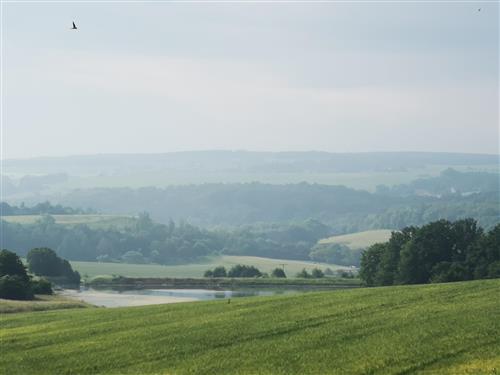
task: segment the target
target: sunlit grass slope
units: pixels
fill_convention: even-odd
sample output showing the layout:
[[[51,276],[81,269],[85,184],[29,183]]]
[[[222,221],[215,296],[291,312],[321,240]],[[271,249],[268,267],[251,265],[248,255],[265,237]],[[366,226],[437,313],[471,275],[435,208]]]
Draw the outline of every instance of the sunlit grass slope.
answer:
[[[210,258],[203,262],[191,264],[175,265],[169,266],[150,264],[105,263],[91,262],[85,262],[71,261],[72,267],[83,275],[87,275],[90,277],[101,275],[119,275],[131,277],[202,277],[206,269],[212,269],[217,266],[224,266],[228,269],[237,264],[252,265],[256,267],[261,271],[270,273],[275,268],[280,268],[284,265],[286,273],[289,277],[293,277],[304,268],[310,272],[314,268],[319,268],[323,270],[327,268],[334,270],[342,267],[330,264],[268,258],[247,256],[220,256]]]
[[[392,287],[323,292],[291,296],[233,299],[229,305],[226,301],[203,302],[114,309],[88,309],[12,314],[2,317],[2,354],[0,358],[0,373],[9,374],[107,374],[180,374],[193,373],[216,374],[353,374],[437,373],[460,374],[469,372],[494,374],[500,367],[500,279],[435,285]]]
[[[345,245],[352,249],[366,248],[376,243],[380,243],[388,241],[391,235],[391,230],[382,229],[378,230],[373,230],[354,233],[343,235],[335,236],[323,239],[318,242],[321,244],[328,244],[333,243]]]

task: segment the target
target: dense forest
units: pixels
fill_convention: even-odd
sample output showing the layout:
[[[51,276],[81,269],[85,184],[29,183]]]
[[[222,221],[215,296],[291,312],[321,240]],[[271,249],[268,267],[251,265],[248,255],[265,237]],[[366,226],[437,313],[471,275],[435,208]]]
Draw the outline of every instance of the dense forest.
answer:
[[[465,219],[454,222],[443,220],[436,221],[420,227],[408,227],[398,232],[393,232],[389,242],[373,245],[362,254],[360,276],[367,286],[406,284],[419,284],[433,282],[447,282],[500,277],[500,224],[486,232],[472,219]]]
[[[219,254],[248,255],[292,259],[309,259],[309,253],[319,239],[328,236],[331,230],[328,226],[314,220],[297,223],[242,227],[235,230],[208,230],[183,222],[177,224],[172,221],[165,225],[153,222],[147,214],[142,214],[127,228],[91,228],[85,224],[73,225],[58,225],[50,215],[42,216],[35,224],[20,224],[3,221],[3,246],[16,251],[20,255],[26,255],[29,250],[36,247],[47,247],[55,250],[59,256],[71,260],[102,261],[115,261],[120,262],[173,264],[194,261],[206,256]]]
[[[279,258],[321,261],[345,265],[359,265],[362,250],[352,250],[342,245],[316,245],[318,240],[329,236],[373,229],[399,229],[416,226],[443,219],[453,221],[471,217],[487,231],[500,223],[498,174],[479,172],[459,172],[449,168],[436,177],[416,180],[410,184],[390,188],[379,187],[376,193],[352,189],[346,187],[305,183],[280,185],[258,183],[189,185],[160,188],[108,188],[77,190],[61,198],[61,204],[40,203],[32,207],[2,203],[2,215],[54,214],[80,214],[92,211],[71,208],[66,206],[90,207],[103,213],[137,215],[145,210],[150,214],[142,214],[126,228],[108,228],[90,227],[82,224],[69,226],[58,225],[50,215],[33,224],[2,223],[4,246],[24,255],[33,247],[48,247],[56,250],[59,255],[71,260],[109,261],[172,264],[191,261],[214,254],[249,255]]]
[[[303,183],[299,184],[275,185],[256,183],[246,184],[208,184],[157,188],[153,187],[136,189],[124,188],[105,188],[74,191],[60,199],[61,204],[79,207],[91,207],[103,213],[118,214],[134,214],[146,210],[154,220],[165,223],[172,219],[176,221],[185,220],[204,227],[229,226],[235,227],[246,224],[299,221],[314,219],[330,225],[337,234],[383,228],[398,229],[411,225],[422,225],[431,221],[442,219],[455,220],[467,217],[474,217],[484,228],[490,228],[498,222],[498,190],[467,194],[451,194],[440,196],[404,196],[374,193],[337,186]]]

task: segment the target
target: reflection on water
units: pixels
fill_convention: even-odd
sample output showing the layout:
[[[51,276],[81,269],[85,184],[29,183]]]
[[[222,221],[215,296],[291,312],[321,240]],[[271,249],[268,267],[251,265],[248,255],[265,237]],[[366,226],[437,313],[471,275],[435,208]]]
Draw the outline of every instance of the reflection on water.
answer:
[[[120,291],[108,290],[96,290],[89,288],[83,288],[80,290],[65,290],[61,293],[66,296],[79,299],[94,305],[108,307],[140,306],[144,305],[185,302],[208,300],[235,298],[253,296],[266,296],[290,294],[305,292],[305,290],[275,289],[257,290],[258,289],[220,290],[194,289],[153,289],[131,290]]]
[[[257,290],[253,289],[241,290],[223,290],[225,291],[218,290],[196,289],[149,289],[151,290],[133,291],[127,291],[123,293],[136,293],[148,295],[153,295],[177,297],[186,297],[195,298],[198,300],[207,300],[228,298],[232,298],[254,296],[269,296],[281,294],[291,294],[299,292],[295,290]]]

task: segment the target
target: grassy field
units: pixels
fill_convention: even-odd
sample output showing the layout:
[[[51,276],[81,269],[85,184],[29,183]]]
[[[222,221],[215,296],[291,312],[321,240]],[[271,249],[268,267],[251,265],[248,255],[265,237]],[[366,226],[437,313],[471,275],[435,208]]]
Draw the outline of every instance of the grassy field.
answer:
[[[276,259],[246,256],[221,256],[208,259],[203,263],[170,266],[115,263],[81,262],[71,261],[72,267],[82,275],[87,275],[90,277],[106,275],[119,275],[131,277],[202,277],[204,272],[208,269],[212,269],[217,266],[221,265],[229,268],[237,264],[252,265],[256,267],[261,271],[270,273],[274,268],[281,267],[285,263],[285,271],[288,276],[294,276],[305,267],[309,272],[314,268],[319,268],[324,269],[328,267],[334,270],[343,267],[324,263]]]
[[[25,301],[18,301],[14,300],[0,299],[0,314],[9,313],[52,310],[60,309],[81,308],[89,307],[92,306],[83,302],[57,295],[37,295],[35,300]]]
[[[118,215],[86,214],[79,214],[77,215],[51,215],[55,220],[57,224],[70,225],[85,224],[92,228],[99,227],[101,228],[114,227],[120,228],[125,227],[133,223],[133,218],[130,216]],[[41,218],[41,215],[17,215],[13,216],[2,216],[1,219],[9,222],[23,224],[32,224]]]
[[[380,230],[376,230],[366,231],[343,235],[335,236],[323,239],[317,243],[324,244],[329,244],[333,243],[342,244],[347,246],[352,249],[366,248],[376,243],[384,242],[388,241],[391,235],[391,230],[382,229]]]
[[[230,301],[201,302],[112,309],[77,309],[61,311],[9,314],[2,317],[0,373],[7,374],[194,374],[403,374],[418,373],[451,374],[498,374],[500,367],[500,303],[498,296],[500,280],[489,280],[421,286],[407,286],[320,292],[292,296],[241,298]]]

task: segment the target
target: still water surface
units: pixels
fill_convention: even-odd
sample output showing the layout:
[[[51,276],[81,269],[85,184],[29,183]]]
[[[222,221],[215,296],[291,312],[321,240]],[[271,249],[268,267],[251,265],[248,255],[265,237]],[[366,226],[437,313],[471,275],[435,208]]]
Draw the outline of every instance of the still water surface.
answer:
[[[266,296],[292,294],[304,292],[306,290],[277,290],[273,289],[259,290],[255,289],[241,290],[226,290],[188,289],[151,289],[120,291],[106,290],[96,290],[89,288],[90,289],[72,290],[67,289],[61,292],[62,295],[81,300],[94,305],[108,307],[115,307],[136,306],[157,304],[187,302],[196,301],[233,298],[253,296]]]

